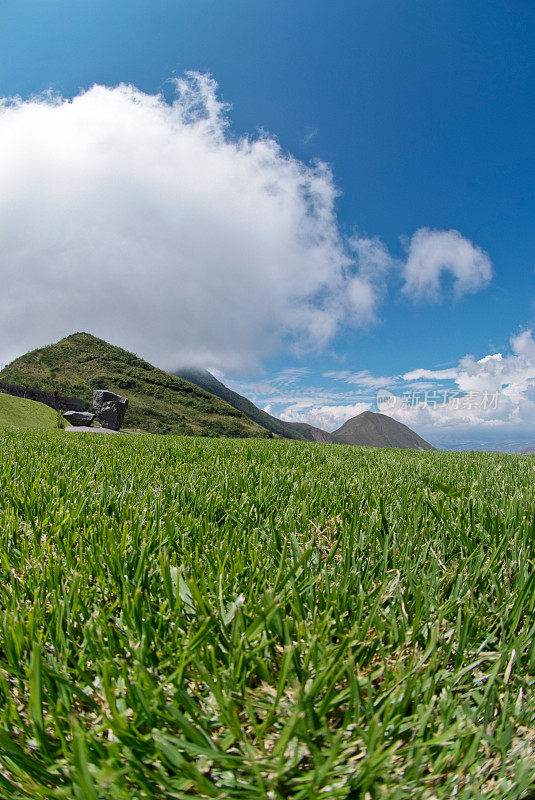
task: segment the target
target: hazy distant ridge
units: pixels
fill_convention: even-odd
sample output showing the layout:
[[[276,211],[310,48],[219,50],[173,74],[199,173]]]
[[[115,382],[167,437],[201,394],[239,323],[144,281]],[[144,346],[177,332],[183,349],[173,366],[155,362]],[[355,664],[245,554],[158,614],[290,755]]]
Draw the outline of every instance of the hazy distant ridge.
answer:
[[[421,450],[431,450],[436,449],[408,427],[385,415],[368,411],[348,420],[342,427],[333,433],[328,432],[306,423],[296,423],[283,421],[259,409],[249,400],[227,387],[206,370],[194,368],[179,369],[175,374],[224,400],[254,421],[276,435],[291,439],[363,446],[407,448]]]
[[[328,433],[305,423],[294,423],[281,420],[258,408],[250,400],[230,389],[212,375],[209,371],[190,367],[177,370],[175,375],[192,383],[218,397],[246,415],[252,420],[274,434],[285,438],[297,440],[335,442],[334,437]]]

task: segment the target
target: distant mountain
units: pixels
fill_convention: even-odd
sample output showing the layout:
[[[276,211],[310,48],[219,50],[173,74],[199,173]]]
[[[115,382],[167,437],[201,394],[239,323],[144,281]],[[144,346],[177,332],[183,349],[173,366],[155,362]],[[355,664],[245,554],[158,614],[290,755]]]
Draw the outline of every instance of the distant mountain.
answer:
[[[336,441],[347,444],[364,446],[405,448],[419,450],[435,450],[433,446],[424,440],[408,427],[388,416],[380,413],[366,411],[348,421],[332,434]]]
[[[335,444],[339,443],[333,434],[311,425],[307,423],[302,423],[292,422],[294,423],[286,423],[291,426],[296,430],[300,432],[306,439],[308,441],[313,441],[323,443],[330,443]]]
[[[174,374],[183,379],[188,381],[220,398],[244,414],[250,419],[275,435],[285,438],[304,441],[335,442],[332,435],[320,429],[305,423],[294,423],[281,420],[256,407],[250,400],[230,389],[206,370],[194,368],[183,368],[178,370]]]
[[[365,412],[349,420],[337,431],[330,433],[309,424],[283,421],[259,409],[249,400],[226,386],[206,370],[193,368],[179,369],[175,374],[224,400],[235,408],[241,411],[252,420],[277,436],[297,440],[379,447],[394,447],[424,450],[436,449],[406,426],[387,416],[372,412]]]
[[[86,333],[76,333],[56,343],[33,351],[15,360],[0,372],[0,380],[47,390],[57,390],[61,393],[82,398],[90,408],[94,388],[105,388],[128,397],[129,404],[125,420],[125,428],[138,428],[146,432],[188,435],[242,437],[267,437],[266,430],[232,406],[195,385],[157,368],[133,354]]]

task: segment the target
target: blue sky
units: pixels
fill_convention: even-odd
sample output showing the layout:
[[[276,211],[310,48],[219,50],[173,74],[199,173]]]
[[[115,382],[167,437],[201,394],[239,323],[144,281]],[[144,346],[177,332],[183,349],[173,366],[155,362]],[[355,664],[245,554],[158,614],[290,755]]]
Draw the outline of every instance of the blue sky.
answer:
[[[431,409],[401,409],[398,416],[440,446],[513,447],[533,443],[531,351],[525,332],[533,326],[535,289],[534,249],[535,5],[527,0],[469,2],[428,0],[300,2],[254,2],[154,0],[148,2],[4,1],[0,9],[1,96],[22,98],[13,158],[29,186],[51,182],[50,199],[44,191],[40,206],[12,190],[4,173],[6,204],[26,215],[25,235],[4,251],[4,270],[17,263],[25,280],[7,282],[7,295],[12,301],[11,332],[21,325],[29,298],[23,287],[35,286],[30,311],[40,323],[0,349],[0,361],[7,361],[23,350],[68,332],[78,318],[63,314],[66,306],[77,308],[65,270],[96,269],[86,248],[98,249],[108,277],[115,270],[116,303],[122,304],[121,283],[128,280],[131,326],[126,316],[115,330],[109,326],[105,299],[93,294],[79,309],[80,325],[139,352],[171,369],[173,358],[183,358],[187,335],[196,341],[191,356],[222,373],[274,413],[334,426],[353,411],[372,406],[382,377],[399,396],[423,385],[467,391],[506,390],[500,413],[469,409],[459,418]],[[141,263],[133,268],[134,280],[119,264],[107,222],[108,246],[88,245],[88,231],[114,191],[94,185],[97,207],[83,199],[83,230],[54,203],[74,161],[51,169],[50,140],[57,141],[70,126],[43,118],[31,96],[50,90],[70,100],[96,84],[106,87],[129,83],[145,96],[161,93],[170,104],[177,96],[174,82],[188,71],[214,76],[214,96],[229,104],[224,135],[229,142],[266,137],[280,146],[274,177],[290,193],[304,181],[297,166],[289,176],[284,157],[309,167],[318,159],[328,165],[332,176],[321,185],[321,203],[336,186],[329,228],[321,231],[325,240],[336,229],[338,262],[314,284],[306,274],[308,258],[331,258],[333,251],[300,251],[291,231],[271,253],[268,245],[239,270],[239,252],[247,254],[256,221],[226,197],[222,177],[217,182],[221,203],[193,221],[215,245],[197,268],[192,243],[181,253],[183,271],[189,255],[193,279],[211,258],[224,264],[199,302],[214,325],[192,321],[175,331],[170,321],[156,338],[148,311],[139,332],[135,311],[145,296]],[[493,266],[468,288],[454,290],[454,271],[437,266],[440,292],[408,290],[407,262],[416,270],[421,261],[407,253],[412,236],[419,230],[456,231]],[[389,264],[364,268],[375,295],[373,309],[359,297],[356,311],[333,311],[354,289],[339,274],[364,269],[362,264],[345,265],[339,251],[356,238],[360,242],[379,239]],[[165,314],[182,316],[184,275],[163,264],[165,253],[159,253],[154,266],[148,257],[146,270],[166,285]],[[106,96],[94,97],[85,112],[112,128],[130,112]],[[265,282],[266,297],[276,310],[259,323],[247,315],[247,296],[233,309],[235,283],[250,290],[250,306],[260,313]],[[150,236],[165,236],[162,219],[170,220],[178,186],[172,190],[159,184],[158,197],[167,190],[169,202],[144,238],[150,254]],[[219,160],[222,174],[252,183],[251,173],[227,154]],[[43,206],[52,208],[64,235],[44,238]],[[458,364],[469,354],[476,361],[502,353],[497,376],[496,358],[482,362],[477,380]],[[283,205],[309,239],[307,247],[315,246],[313,228],[297,209]],[[220,241],[225,209],[245,224]],[[275,284],[295,296],[292,307],[277,308]],[[103,165],[90,167],[92,142],[83,146],[89,162],[75,173],[95,175]],[[114,198],[122,221],[135,191]],[[434,371],[449,368],[451,374],[399,379],[419,369]],[[219,320],[235,333],[218,351]],[[303,308],[322,308],[328,293],[330,314],[304,317]],[[273,210],[264,208],[259,235],[262,244],[271,235],[265,219]],[[147,111],[147,143],[161,141]],[[203,290],[193,282],[187,289],[188,308]],[[164,335],[181,337],[181,346],[162,348]],[[295,249],[286,265],[280,254],[290,239]],[[39,272],[44,254],[52,254],[49,272]],[[146,168],[141,182],[145,188],[157,168]],[[303,198],[318,178],[307,175]],[[196,167],[202,177],[211,150]],[[272,287],[269,259],[278,260]],[[130,252],[122,228],[120,252]],[[58,269],[62,289],[50,289]],[[307,292],[296,291],[302,276]],[[53,310],[54,324],[47,320],[46,309]],[[131,251],[140,251],[132,233]],[[300,324],[293,330],[292,313]]]

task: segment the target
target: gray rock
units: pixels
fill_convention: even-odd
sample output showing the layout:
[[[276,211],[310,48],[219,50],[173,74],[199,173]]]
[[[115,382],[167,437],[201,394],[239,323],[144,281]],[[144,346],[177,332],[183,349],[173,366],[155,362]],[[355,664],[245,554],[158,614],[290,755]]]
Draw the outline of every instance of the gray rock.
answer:
[[[98,390],[93,391],[93,406],[96,414],[102,426],[112,430],[119,431],[123,423],[128,403],[127,398],[106,390]]]
[[[87,432],[93,434],[98,434],[123,435],[129,435],[127,434],[121,434],[121,432],[101,427],[92,426],[92,427],[79,426],[77,427],[69,427],[65,428],[65,432],[70,432],[83,433]]]
[[[94,414],[89,412],[73,411],[67,411],[63,413],[63,418],[73,426],[90,426],[95,416]]]

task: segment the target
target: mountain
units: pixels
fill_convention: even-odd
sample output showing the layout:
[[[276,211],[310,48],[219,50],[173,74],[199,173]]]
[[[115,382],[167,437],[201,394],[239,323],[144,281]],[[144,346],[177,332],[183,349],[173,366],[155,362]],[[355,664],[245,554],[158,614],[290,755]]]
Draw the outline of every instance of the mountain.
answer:
[[[330,433],[306,423],[286,422],[276,418],[258,408],[249,400],[226,386],[206,370],[194,368],[183,368],[175,373],[180,377],[191,382],[222,399],[274,434],[285,438],[336,444],[338,443],[364,446],[409,448],[423,450],[431,450],[436,449],[406,426],[389,417],[379,413],[367,412],[349,420],[337,431]]]
[[[308,423],[301,423],[294,422],[286,424],[293,426],[292,427],[297,431],[308,441],[312,441],[322,443],[328,443],[335,444],[339,443],[334,435],[322,429],[316,427]]]
[[[206,370],[187,368],[172,375],[151,365],[134,354],[86,333],[76,333],[56,343],[33,351],[15,360],[0,372],[0,380],[81,397],[91,409],[93,388],[104,388],[127,396],[130,401],[124,426],[155,433],[169,433],[185,435],[248,437],[266,437],[270,435],[296,440],[380,447],[393,447],[432,450],[432,446],[406,426],[381,413],[365,412],[349,420],[337,431],[329,433],[306,423],[293,423],[278,419],[256,407],[250,400],[231,390]]]
[[[81,397],[91,409],[93,388],[105,388],[128,397],[129,405],[125,420],[125,427],[156,433],[169,433],[187,435],[243,437],[267,437],[266,430],[232,406],[195,385],[159,369],[129,352],[86,333],[76,333],[56,343],[33,351],[15,360],[0,372],[0,380],[50,390],[57,390],[62,394]]]
[[[334,443],[335,441],[331,434],[306,423],[296,423],[286,422],[274,417],[257,407],[249,400],[226,386],[206,370],[194,368],[184,368],[174,372],[177,376],[192,383],[208,392],[215,395],[246,415],[250,419],[277,436],[294,440],[327,442]]]
[[[349,420],[331,435],[340,443],[363,446],[404,448],[420,450],[435,450],[433,446],[424,440],[408,427],[388,416],[380,413],[366,411]]]

